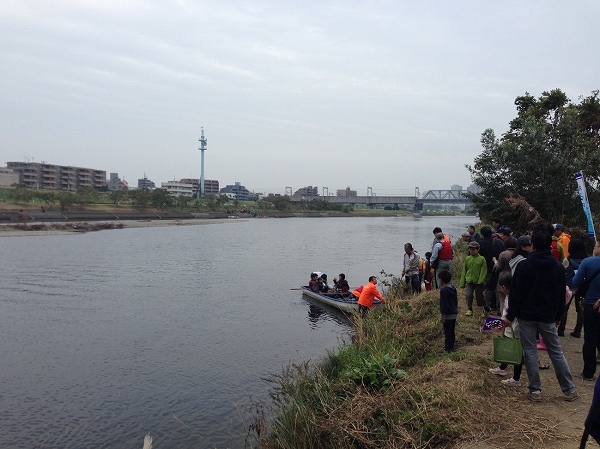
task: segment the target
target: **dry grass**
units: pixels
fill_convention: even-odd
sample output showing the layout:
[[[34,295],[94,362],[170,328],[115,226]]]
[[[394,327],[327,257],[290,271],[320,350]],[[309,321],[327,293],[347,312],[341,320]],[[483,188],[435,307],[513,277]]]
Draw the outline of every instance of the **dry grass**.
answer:
[[[356,333],[351,347],[343,348],[316,369],[291,370],[278,379],[286,394],[278,396],[277,427],[267,424],[272,436],[261,441],[262,448],[312,447],[317,448],[377,448],[490,447],[543,448],[554,443],[556,448],[562,446],[566,437],[561,431],[561,421],[539,417],[523,393],[523,388],[504,388],[499,386],[499,377],[490,375],[488,368],[495,366],[490,355],[492,334],[481,332],[482,318],[459,318],[457,328],[457,353],[442,354],[443,334],[438,316],[438,292],[432,292],[415,296],[389,295],[386,309],[369,314],[365,320],[355,317]],[[366,384],[348,383],[341,374],[345,369],[322,368],[328,364],[351,364],[364,357],[376,359],[385,353],[389,354],[408,375],[400,380],[396,379],[386,388],[374,388]],[[459,303],[464,304],[464,292],[459,291]]]

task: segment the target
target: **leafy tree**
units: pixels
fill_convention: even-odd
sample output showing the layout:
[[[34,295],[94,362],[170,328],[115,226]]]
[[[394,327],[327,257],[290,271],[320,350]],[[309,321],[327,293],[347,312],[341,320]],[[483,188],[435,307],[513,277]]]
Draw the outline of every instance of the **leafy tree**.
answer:
[[[11,197],[15,202],[20,203],[20,202],[27,203],[32,200],[33,196],[33,191],[23,185],[19,185],[11,192]]]
[[[58,193],[57,198],[61,208],[61,211],[65,211],[68,207],[76,203],[77,202],[77,198],[75,193],[67,191],[62,191]]]
[[[506,222],[516,223],[518,219],[514,210],[509,204],[508,198],[520,198],[537,210],[543,219],[573,226],[583,226],[585,221],[573,174],[583,170],[588,186],[588,195],[591,202],[600,198],[600,102],[597,90],[577,104],[572,103],[561,90],[557,89],[544,93],[537,99],[527,93],[515,100],[518,116],[511,121],[509,129],[499,140],[491,128],[482,132],[481,143],[484,151],[475,158],[473,166],[465,165],[471,174],[474,183],[482,189],[479,194],[469,194],[475,208],[483,219],[489,219],[493,216],[502,216]]]
[[[100,194],[92,187],[88,186],[85,186],[78,189],[76,193],[76,202],[81,205],[89,204],[97,200]]]
[[[176,205],[181,208],[183,208],[187,207],[189,203],[194,199],[191,197],[181,195],[176,198]]]
[[[151,194],[150,190],[146,188],[141,189],[137,189],[130,192],[129,191],[129,195],[134,205],[142,207],[146,207],[151,201]]]
[[[173,203],[173,197],[169,195],[168,191],[165,189],[156,189],[151,192],[151,204],[155,206],[161,210],[164,206],[171,206]]]
[[[125,191],[119,190],[115,190],[111,192],[110,191],[109,197],[112,203],[116,206],[121,202],[127,197],[127,193]]]

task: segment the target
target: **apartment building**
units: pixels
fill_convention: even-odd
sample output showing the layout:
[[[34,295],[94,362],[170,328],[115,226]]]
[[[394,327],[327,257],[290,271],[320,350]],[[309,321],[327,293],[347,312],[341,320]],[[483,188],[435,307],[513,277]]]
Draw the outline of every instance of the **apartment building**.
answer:
[[[86,168],[48,164],[44,162],[39,163],[35,162],[7,162],[7,168],[8,168],[19,174],[19,184],[29,188],[38,189],[76,191],[80,188],[85,187],[91,187],[99,190],[106,189],[107,185],[106,171]]]

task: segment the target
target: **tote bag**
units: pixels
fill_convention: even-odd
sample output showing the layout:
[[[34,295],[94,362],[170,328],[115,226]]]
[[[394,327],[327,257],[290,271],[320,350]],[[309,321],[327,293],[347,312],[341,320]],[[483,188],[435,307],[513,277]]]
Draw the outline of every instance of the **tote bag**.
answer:
[[[493,339],[493,353],[494,361],[500,363],[504,363],[516,365],[521,364],[523,359],[523,350],[521,340],[514,337],[514,330],[511,337],[507,337],[503,335],[498,336]]]

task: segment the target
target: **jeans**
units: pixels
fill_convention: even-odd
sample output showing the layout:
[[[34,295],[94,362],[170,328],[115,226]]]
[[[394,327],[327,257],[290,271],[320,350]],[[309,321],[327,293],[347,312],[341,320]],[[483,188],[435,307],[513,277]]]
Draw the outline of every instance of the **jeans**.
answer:
[[[600,313],[596,310],[593,309],[593,304],[584,304],[584,333],[583,356],[584,365],[583,372],[583,376],[587,378],[593,378],[596,371],[596,349],[599,345],[600,333]]]
[[[519,324],[521,336],[521,340],[525,356],[525,365],[528,376],[528,383],[527,387],[529,391],[541,391],[541,381],[539,373],[539,364],[536,339],[538,331],[543,339],[557,379],[563,393],[570,393],[575,391],[575,388],[569,366],[563,354],[555,323],[549,323],[530,321],[525,321],[519,317]]]
[[[410,282],[412,289],[412,293],[420,293],[421,291],[421,282],[418,274],[414,274],[407,276],[410,277]]]

